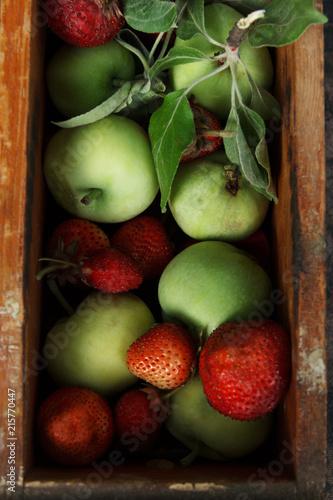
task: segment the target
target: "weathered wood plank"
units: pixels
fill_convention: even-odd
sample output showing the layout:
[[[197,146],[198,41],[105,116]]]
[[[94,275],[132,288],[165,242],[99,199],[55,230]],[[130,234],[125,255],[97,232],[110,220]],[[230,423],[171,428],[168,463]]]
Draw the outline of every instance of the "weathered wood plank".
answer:
[[[26,384],[26,361],[29,357],[32,344],[37,342],[34,332],[38,334],[40,285],[36,284],[35,275],[40,247],[43,221],[41,210],[41,204],[44,190],[40,165],[43,127],[43,93],[42,83],[44,45],[41,38],[43,31],[36,29],[38,1],[21,3],[19,8],[13,8],[13,2],[3,0],[1,6],[0,110],[1,121],[0,140],[0,156],[1,160],[0,179],[1,206],[0,215],[0,239],[1,243],[0,270],[0,284],[1,288],[0,303],[0,404],[1,414],[0,427],[1,445],[0,464],[1,478],[0,489],[2,498],[10,494],[7,481],[10,465],[15,466],[15,492],[21,489],[31,447],[31,425],[33,396],[35,384]],[[15,431],[9,430],[7,421],[9,388],[15,392]],[[16,460],[8,464],[9,452],[8,444],[13,441],[12,455]]]
[[[276,282],[283,291],[286,299],[281,308],[281,318],[290,329],[293,342],[293,374],[291,388],[286,401],[284,420],[288,429],[286,433],[294,447],[296,475],[301,498],[314,498],[324,488],[326,451],[326,387],[325,284],[325,133],[323,67],[323,27],[311,27],[297,42],[278,51],[277,58],[277,70],[280,76],[277,88],[277,96],[282,105],[283,118],[280,138],[281,160],[278,177],[278,190],[280,201],[273,214],[273,227],[276,235],[274,257],[276,264]]]

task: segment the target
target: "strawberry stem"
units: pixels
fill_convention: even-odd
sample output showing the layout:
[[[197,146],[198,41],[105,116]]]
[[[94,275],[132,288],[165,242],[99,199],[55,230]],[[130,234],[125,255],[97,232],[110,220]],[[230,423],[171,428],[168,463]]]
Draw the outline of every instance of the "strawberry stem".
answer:
[[[93,201],[99,197],[102,192],[102,190],[98,188],[93,188],[91,191],[80,200],[83,205],[89,206],[91,203]]]
[[[41,280],[44,276],[49,274],[53,272],[53,271],[57,271],[66,269],[71,266],[78,267],[77,264],[70,262],[58,259],[46,258],[40,258],[39,261],[47,261],[55,264],[53,265],[48,266],[41,270],[36,274],[36,278],[37,280]]]
[[[65,309],[69,316],[73,316],[74,310],[70,304],[68,302],[60,291],[55,280],[53,279],[49,279],[48,278],[47,283],[51,292],[52,292],[59,302],[63,307]]]

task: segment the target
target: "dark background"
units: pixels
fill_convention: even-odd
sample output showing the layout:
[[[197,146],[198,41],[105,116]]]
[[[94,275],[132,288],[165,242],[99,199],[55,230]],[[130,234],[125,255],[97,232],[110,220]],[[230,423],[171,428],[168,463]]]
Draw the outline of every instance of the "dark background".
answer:
[[[333,28],[333,0],[323,0],[324,12],[330,21],[324,26],[325,56],[325,113],[326,135],[326,212],[327,278],[327,359],[328,381],[328,423],[327,428],[328,432],[327,475],[327,481],[326,496],[328,500],[333,500],[333,396],[332,392],[333,386],[333,335],[332,331],[333,323],[333,295],[332,291],[333,277],[333,257],[332,253],[333,233],[333,200],[332,196],[333,186]]]

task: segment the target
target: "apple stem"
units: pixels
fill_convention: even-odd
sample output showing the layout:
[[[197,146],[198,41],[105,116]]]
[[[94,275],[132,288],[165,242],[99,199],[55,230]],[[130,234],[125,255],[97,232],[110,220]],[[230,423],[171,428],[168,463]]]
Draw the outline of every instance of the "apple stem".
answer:
[[[60,291],[55,280],[53,279],[49,279],[48,278],[47,283],[51,292],[52,292],[59,302],[63,307],[65,309],[69,316],[73,316],[74,310],[70,304],[68,302]]]
[[[207,137],[219,137],[232,138],[235,136],[235,132],[231,131],[223,130],[205,130],[204,132],[204,136]]]
[[[83,205],[89,206],[93,200],[94,201],[101,194],[102,190],[98,188],[93,188],[91,191],[80,200]]]
[[[227,39],[227,43],[229,48],[233,51],[237,50],[241,44],[245,36],[248,32],[251,25],[258,19],[262,18],[265,14],[265,10],[261,9],[250,13],[247,17],[243,18],[236,22],[231,30]]]
[[[199,455],[201,444],[198,440],[195,447],[187,456],[186,455],[183,459],[182,458],[180,462],[182,466],[189,466]]]
[[[238,28],[245,30],[249,29],[251,25],[252,24],[257,20],[264,17],[265,15],[265,9],[261,9],[252,12],[245,17],[246,18],[241,18],[237,23]]]
[[[224,168],[226,173],[227,181],[225,187],[225,188],[231,195],[236,196],[240,187],[239,182],[241,175],[240,171],[236,168],[231,165],[225,165]]]

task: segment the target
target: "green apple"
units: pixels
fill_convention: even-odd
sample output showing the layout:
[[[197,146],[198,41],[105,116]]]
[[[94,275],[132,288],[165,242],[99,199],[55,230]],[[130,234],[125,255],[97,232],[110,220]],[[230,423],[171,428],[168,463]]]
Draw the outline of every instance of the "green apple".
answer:
[[[59,321],[48,333],[43,346],[43,356],[46,360],[49,373],[58,385],[77,385],[92,389],[104,396],[117,394],[131,386],[139,380],[127,369],[126,361],[127,351],[132,343],[152,327],[155,321],[152,313],[146,304],[137,296],[129,292],[121,294],[107,294],[95,291],[89,294],[80,304],[72,316]]]
[[[58,204],[71,214],[97,222],[112,223],[121,222],[132,218],[144,211],[152,202],[156,196],[159,188],[148,135],[143,128],[131,119],[113,114],[94,123],[73,128],[60,129],[52,136],[46,148],[44,160],[44,173],[49,190]]]
[[[209,240],[214,239],[228,241],[237,241],[248,237],[256,231],[262,225],[269,207],[269,200],[262,194],[255,190],[239,171],[235,165],[230,163],[223,152],[215,152],[211,154],[179,165],[172,187],[169,203],[169,207],[175,220],[181,229],[189,236],[198,240]]]
[[[204,339],[224,321],[244,319],[248,320],[261,318],[264,310],[272,309],[266,307],[267,301],[271,301],[272,284],[268,274],[243,251],[228,243],[219,241],[204,241],[190,245],[176,255],[166,267],[161,276],[158,287],[158,297],[164,319],[184,324],[197,336],[201,331]]]
[[[227,68],[217,74],[206,79],[194,86],[191,91],[198,103],[215,114],[219,119],[226,119],[230,111],[232,78],[230,69]],[[256,84],[266,89],[272,86],[274,73],[272,61],[267,47],[253,48],[245,40],[239,48],[239,57],[251,75]],[[243,16],[232,8],[222,3],[206,5],[204,12],[205,18],[205,27],[209,36],[217,42],[225,44],[230,31],[234,25]],[[175,66],[170,69],[170,85],[173,90],[179,90],[187,87],[198,79],[207,75],[218,68],[218,63],[214,60],[209,60]],[[211,57],[222,50],[220,46],[214,44],[201,34],[197,34],[188,40],[183,40],[176,36],[175,47],[191,47],[197,49]],[[237,82],[245,104],[249,103],[253,94],[245,70],[238,63],[237,74]]]
[[[135,76],[135,63],[131,52],[112,39],[109,43],[101,46],[88,48],[69,45],[62,46],[53,56],[46,69],[46,82],[50,97],[56,108],[67,117],[73,117],[84,113],[94,108],[112,95],[120,87],[113,84],[115,80],[131,81]]]
[[[223,460],[243,457],[257,450],[267,439],[271,431],[273,422],[273,414],[253,421],[245,421],[235,420],[223,415],[211,407],[203,391],[201,379],[197,376],[192,380],[173,394],[170,398],[171,415],[166,422],[166,426],[170,433],[196,454],[214,460]]]

